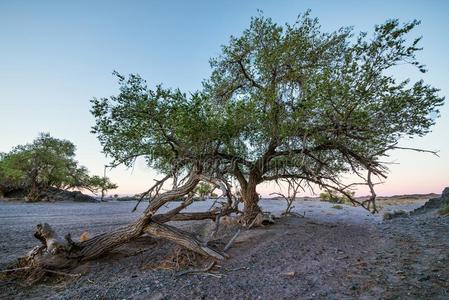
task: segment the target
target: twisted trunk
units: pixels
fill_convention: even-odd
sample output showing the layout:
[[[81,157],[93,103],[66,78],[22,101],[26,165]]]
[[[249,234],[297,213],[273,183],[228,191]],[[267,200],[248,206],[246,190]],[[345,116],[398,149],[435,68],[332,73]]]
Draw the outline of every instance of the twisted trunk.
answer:
[[[111,232],[97,236],[91,239],[81,243],[79,245],[82,249],[79,254],[82,260],[89,260],[105,254],[106,253],[142,235],[146,226],[151,225],[152,218],[159,208],[166,203],[184,196],[192,191],[200,181],[200,171],[194,168],[189,179],[183,186],[161,194],[152,200],[150,204],[143,214],[134,222],[126,226],[117,229]]]
[[[259,195],[258,195],[256,190],[257,184],[257,180],[255,176],[251,176],[246,186],[242,190],[242,198],[244,205],[243,215],[243,219],[245,224],[250,224],[256,217],[261,211],[261,210],[258,204],[259,199]]]

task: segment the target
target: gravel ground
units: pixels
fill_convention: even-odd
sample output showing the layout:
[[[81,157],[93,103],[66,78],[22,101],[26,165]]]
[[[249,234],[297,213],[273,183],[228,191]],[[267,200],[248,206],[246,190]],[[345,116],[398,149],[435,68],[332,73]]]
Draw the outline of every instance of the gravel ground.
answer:
[[[170,243],[143,237],[101,259],[88,263],[73,271],[85,274],[78,278],[47,282],[30,287],[23,287],[13,282],[0,282],[0,298],[13,299],[248,299],[449,299],[449,234],[449,217],[439,217],[429,214],[383,222],[380,215],[372,215],[360,208],[345,206],[341,209],[332,209],[332,204],[314,201],[296,202],[294,211],[306,217],[285,217],[278,219],[275,225],[242,232],[229,251],[231,258],[223,262],[208,274],[176,276],[172,270],[158,270],[146,266],[166,261],[174,252],[177,247]],[[33,204],[0,202],[0,265],[3,269],[7,263],[20,256],[37,244],[32,235],[35,224],[43,222],[49,223],[62,234],[69,232],[75,237],[85,231],[93,235],[127,223],[139,214],[130,212],[135,202],[85,203],[43,203]],[[283,202],[264,200],[261,207],[278,215],[286,207]],[[181,225],[197,232],[206,232],[213,227],[210,221]],[[223,225],[220,233],[225,243],[237,228],[231,226],[227,227]],[[422,203],[398,207],[384,207],[385,210],[401,209],[412,210]],[[197,202],[190,210],[209,208],[210,202]]]

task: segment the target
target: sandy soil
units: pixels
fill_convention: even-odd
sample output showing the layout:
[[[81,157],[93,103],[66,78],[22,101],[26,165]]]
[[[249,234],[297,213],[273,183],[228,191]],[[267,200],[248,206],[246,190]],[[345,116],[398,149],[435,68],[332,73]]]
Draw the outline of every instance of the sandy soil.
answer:
[[[305,218],[295,217],[285,217],[278,219],[275,225],[242,232],[229,252],[231,258],[223,262],[209,273],[179,276],[172,270],[153,269],[155,265],[160,265],[175,253],[177,247],[170,243],[143,237],[103,258],[86,264],[74,271],[85,274],[78,278],[53,281],[30,287],[23,287],[13,282],[0,282],[0,298],[11,299],[188,299],[416,299],[449,299],[449,234],[449,217],[440,217],[430,214],[407,218],[400,218],[383,222],[380,215],[372,215],[360,208],[345,206],[341,209],[332,209],[332,204],[313,201],[298,201],[295,205],[295,212],[305,214]],[[21,255],[36,244],[32,237],[33,227],[40,222],[48,222],[62,233],[71,232],[74,237],[87,230],[92,235],[129,222],[137,216],[129,212],[135,203],[128,202],[114,203],[53,203],[29,204],[0,202],[0,265],[3,270],[7,263]],[[209,221],[192,224],[178,224],[206,236],[213,226]],[[217,247],[222,247],[236,231],[235,226],[222,226],[219,235],[223,240],[217,242]],[[261,202],[263,209],[279,214],[286,203],[266,200]],[[422,203],[418,202],[404,205],[401,209],[412,210]],[[199,202],[191,210],[208,207],[211,203]],[[399,206],[385,206],[384,210],[394,210]],[[197,263],[208,264],[202,260]]]

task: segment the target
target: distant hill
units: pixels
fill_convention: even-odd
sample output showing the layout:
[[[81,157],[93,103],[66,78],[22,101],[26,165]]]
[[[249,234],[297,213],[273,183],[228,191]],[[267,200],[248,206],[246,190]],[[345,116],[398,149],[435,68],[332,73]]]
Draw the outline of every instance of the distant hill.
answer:
[[[55,202],[63,201],[86,202],[99,202],[94,197],[84,194],[79,191],[69,191],[50,187],[47,191],[43,192],[40,196],[38,201],[33,202]],[[10,192],[3,197],[4,200],[22,200],[27,201],[26,194],[27,196],[28,191],[24,189],[17,189]]]
[[[428,199],[440,197],[440,194],[433,193],[429,193],[427,194],[405,194],[401,195],[383,196],[379,196],[375,199],[378,201],[395,200],[426,200]],[[321,199],[317,196],[313,197],[297,197],[296,200],[299,201],[318,201]],[[285,199],[281,197],[270,197],[266,198],[264,197],[261,199],[268,200],[278,200],[285,201]],[[360,200],[364,200],[369,199],[370,196],[358,196],[360,197],[355,197],[355,199]]]

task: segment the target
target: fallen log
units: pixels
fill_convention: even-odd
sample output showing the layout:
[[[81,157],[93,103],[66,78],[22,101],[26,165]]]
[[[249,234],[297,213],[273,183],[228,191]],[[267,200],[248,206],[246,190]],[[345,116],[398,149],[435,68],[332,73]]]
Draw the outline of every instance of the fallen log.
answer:
[[[189,233],[174,227],[165,224],[151,223],[146,227],[144,231],[150,235],[154,237],[158,237],[166,239],[174,242],[182,246],[199,254],[206,256],[210,256],[217,259],[222,260],[229,256],[228,255],[217,250],[215,250],[202,243]]]
[[[46,223],[36,225],[34,236],[41,242],[41,246],[37,246],[24,257],[20,259],[20,264],[15,266],[16,270],[23,270],[28,272],[32,278],[32,282],[36,282],[47,273],[69,276],[67,271],[77,266],[82,262],[95,259],[108,253],[114,249],[146,234],[154,238],[160,238],[174,242],[198,254],[218,260],[222,260],[228,257],[226,253],[212,248],[205,242],[198,240],[194,235],[175,227],[165,224],[170,221],[183,221],[211,219],[216,220],[218,216],[225,216],[237,210],[225,205],[220,209],[204,212],[190,212],[182,213],[181,211],[192,203],[191,192],[199,182],[200,172],[194,167],[184,185],[155,196],[141,216],[135,221],[127,225],[82,241],[73,241],[69,233],[64,239],[57,235],[56,230]],[[163,214],[155,214],[165,204],[176,200],[189,194],[182,204]]]

